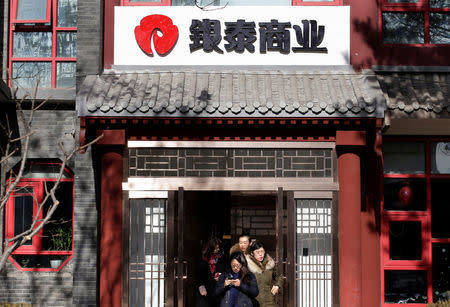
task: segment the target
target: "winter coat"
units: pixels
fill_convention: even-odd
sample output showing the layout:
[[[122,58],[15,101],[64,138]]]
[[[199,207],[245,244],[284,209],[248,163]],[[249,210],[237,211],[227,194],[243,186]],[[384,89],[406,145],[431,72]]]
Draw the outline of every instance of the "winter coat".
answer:
[[[196,294],[196,307],[214,307],[218,305],[218,303],[214,296],[214,291],[216,286],[216,282],[213,276],[217,273],[221,273],[225,272],[225,265],[224,258],[223,256],[217,261],[214,273],[211,273],[208,262],[201,258],[200,259],[197,265],[196,272],[195,292]],[[206,297],[199,294],[199,288],[202,284],[205,286],[207,293]]]
[[[240,250],[239,243],[237,243],[233,245],[230,249],[229,253],[230,255],[236,252],[243,252]],[[248,254],[247,250],[244,254]]]
[[[230,249],[229,253],[230,255],[236,252],[243,252],[240,250],[239,243],[237,243],[233,245]],[[245,257],[247,262],[249,261],[249,255],[250,257],[249,250],[248,248],[247,250],[244,254]]]
[[[272,286],[279,286],[279,294],[282,289],[284,276],[277,273],[275,266],[275,262],[270,255],[266,254],[264,260],[261,262],[258,261],[250,254],[247,260],[248,262],[248,268],[255,276],[258,284],[259,294],[256,298],[260,305],[260,307],[274,307],[275,305],[274,295],[271,292]]]
[[[237,307],[253,307],[252,301],[258,294],[258,288],[256,279],[254,275],[249,271],[250,282],[247,284],[241,280],[240,286],[235,288],[239,290],[237,301]],[[214,295],[220,299],[220,307],[229,307],[232,286],[225,287],[224,283],[226,278],[227,274],[223,274],[219,277],[214,294]]]

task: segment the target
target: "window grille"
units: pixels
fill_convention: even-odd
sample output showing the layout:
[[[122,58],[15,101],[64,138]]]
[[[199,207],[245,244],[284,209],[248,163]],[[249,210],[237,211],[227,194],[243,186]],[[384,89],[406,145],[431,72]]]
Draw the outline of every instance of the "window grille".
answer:
[[[332,264],[331,209],[332,201],[328,199],[298,199],[296,202],[296,268],[297,293],[297,306],[302,307],[327,307],[332,305]]]
[[[166,262],[166,211],[167,199],[137,199],[131,201],[130,207],[130,252],[129,275],[129,288],[130,306],[143,306],[154,307],[165,306],[165,284]]]

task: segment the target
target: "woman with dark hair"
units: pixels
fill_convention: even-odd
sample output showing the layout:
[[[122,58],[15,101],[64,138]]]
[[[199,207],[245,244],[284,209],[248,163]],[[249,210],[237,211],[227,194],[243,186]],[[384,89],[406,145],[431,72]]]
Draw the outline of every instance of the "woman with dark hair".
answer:
[[[230,269],[227,273],[220,276],[216,286],[215,293],[216,297],[221,297],[220,307],[244,307],[253,306],[252,301],[258,294],[258,289],[255,276],[248,270],[245,255],[241,252],[236,252],[230,255]]]
[[[198,263],[196,271],[196,286],[195,290],[196,294],[196,307],[214,307],[218,305],[218,303],[213,294],[217,282],[221,273],[225,271],[225,265],[223,259],[223,253],[220,248],[221,241],[215,237],[211,237],[204,245],[202,249],[200,261]]]
[[[274,307],[275,303],[274,296],[278,294],[283,284],[283,276],[277,273],[275,266],[275,262],[272,257],[265,252],[263,244],[256,240],[250,247],[250,254],[248,258],[248,269],[254,274],[256,278],[259,290],[259,294],[256,299],[261,307]]]

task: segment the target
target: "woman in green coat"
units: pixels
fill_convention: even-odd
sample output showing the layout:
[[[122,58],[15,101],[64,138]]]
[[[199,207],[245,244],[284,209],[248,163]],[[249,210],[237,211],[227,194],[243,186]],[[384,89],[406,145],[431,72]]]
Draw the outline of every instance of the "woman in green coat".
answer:
[[[284,277],[280,274],[277,273],[275,266],[275,262],[271,256],[265,253],[264,247],[262,243],[256,240],[250,247],[250,254],[247,258],[248,264],[248,269],[255,275],[259,291],[259,294],[256,298],[260,307],[275,307],[275,297],[280,291],[282,287]]]

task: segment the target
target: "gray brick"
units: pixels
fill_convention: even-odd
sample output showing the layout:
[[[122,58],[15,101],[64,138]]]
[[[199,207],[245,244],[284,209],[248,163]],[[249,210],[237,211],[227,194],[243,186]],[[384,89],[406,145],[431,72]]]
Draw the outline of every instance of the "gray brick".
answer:
[[[250,149],[248,150],[249,156],[261,156],[262,154],[262,150],[258,149]]]
[[[235,152],[235,156],[246,156],[248,155],[248,151],[245,149],[236,149]]]
[[[209,163],[211,164],[201,163],[196,163],[195,165],[195,169],[203,170],[205,169],[216,170],[218,169],[218,165],[217,164]]]
[[[254,169],[266,169],[267,164],[252,164],[244,163],[244,169],[249,169],[247,170]]]

